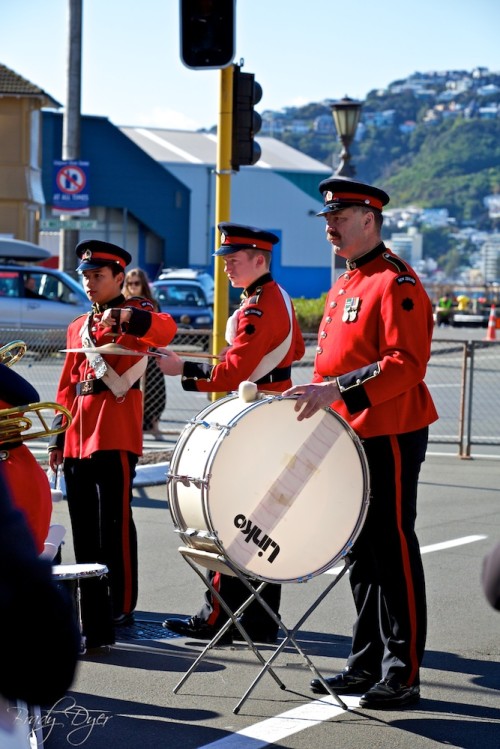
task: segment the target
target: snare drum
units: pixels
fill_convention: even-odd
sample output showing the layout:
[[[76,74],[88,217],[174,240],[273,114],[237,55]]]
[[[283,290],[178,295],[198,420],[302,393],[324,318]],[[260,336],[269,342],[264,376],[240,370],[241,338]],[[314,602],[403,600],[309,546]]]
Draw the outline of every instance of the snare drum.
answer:
[[[297,582],[324,572],[348,552],[362,527],[368,507],[369,485],[367,461],[360,440],[350,427],[340,416],[329,409],[322,410],[310,418],[298,421],[293,398],[258,396],[257,400],[247,403],[234,394],[205,407],[183,430],[172,455],[167,482],[167,492],[173,521],[185,545],[194,549],[221,554],[244,574],[269,582]]]
[[[53,565],[52,570],[52,576],[57,582],[70,583],[75,604],[77,618],[82,642],[80,651],[85,652],[86,646],[86,640],[83,630],[82,607],[81,597],[82,598],[80,583],[82,579],[97,578],[102,578],[108,574],[108,569],[106,565],[95,563],[84,563],[80,564],[69,564]]]
[[[108,573],[108,568],[102,564],[94,563],[96,564],[70,564],[54,565],[52,568],[52,575],[57,580],[78,580],[87,577],[102,577]]]

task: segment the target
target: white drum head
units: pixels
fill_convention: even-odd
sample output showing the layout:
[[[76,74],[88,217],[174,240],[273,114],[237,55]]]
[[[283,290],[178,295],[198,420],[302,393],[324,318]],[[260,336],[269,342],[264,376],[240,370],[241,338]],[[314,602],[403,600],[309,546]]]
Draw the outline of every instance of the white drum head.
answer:
[[[330,411],[321,411],[313,417],[299,422],[294,407],[295,399],[269,398],[248,404],[230,397],[202,413],[205,422],[230,423],[229,432],[221,427],[206,467],[208,487],[204,500],[204,514],[208,519],[208,527],[216,536],[227,557],[244,572],[260,579],[275,582],[299,581],[320,573],[332,565],[347,552],[362,526],[368,504],[368,474],[365,457],[359,439],[340,417]],[[186,542],[196,547],[196,538]]]
[[[73,564],[53,565],[52,570],[53,577],[60,579],[74,580],[84,577],[93,577],[102,576],[108,573],[108,569],[105,565],[96,563],[89,563],[85,564]]]

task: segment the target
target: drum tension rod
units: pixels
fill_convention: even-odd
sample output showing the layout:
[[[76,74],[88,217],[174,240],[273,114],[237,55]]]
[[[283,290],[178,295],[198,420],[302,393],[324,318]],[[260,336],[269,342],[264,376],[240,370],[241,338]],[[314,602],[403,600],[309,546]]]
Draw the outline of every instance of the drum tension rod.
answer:
[[[167,479],[167,483],[168,483],[174,480],[180,482],[184,486],[188,487],[192,484],[199,489],[203,486],[208,486],[210,476],[205,479],[198,477],[193,477],[185,475],[168,474]]]
[[[218,541],[217,536],[211,532],[207,530],[205,531],[197,529],[192,528],[188,528],[184,530],[175,526],[174,531],[175,533],[190,537],[196,536],[196,537],[213,541]]]
[[[225,430],[229,431],[232,429],[232,425],[224,424],[217,422],[208,422],[204,420],[191,419],[186,423],[196,426],[201,426],[207,429]]]

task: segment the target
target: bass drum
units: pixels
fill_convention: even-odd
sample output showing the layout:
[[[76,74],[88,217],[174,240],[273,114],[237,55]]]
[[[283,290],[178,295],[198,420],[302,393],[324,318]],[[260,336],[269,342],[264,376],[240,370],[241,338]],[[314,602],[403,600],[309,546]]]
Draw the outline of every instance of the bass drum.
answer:
[[[310,418],[298,422],[294,398],[260,396],[249,404],[236,395],[231,395],[210,405],[185,427],[174,449],[167,481],[167,491],[172,519],[186,546],[199,550],[221,554],[246,575],[268,582],[298,582],[324,572],[348,552],[361,529],[368,509],[369,485],[367,462],[360,440],[341,417],[329,409],[322,410]]]

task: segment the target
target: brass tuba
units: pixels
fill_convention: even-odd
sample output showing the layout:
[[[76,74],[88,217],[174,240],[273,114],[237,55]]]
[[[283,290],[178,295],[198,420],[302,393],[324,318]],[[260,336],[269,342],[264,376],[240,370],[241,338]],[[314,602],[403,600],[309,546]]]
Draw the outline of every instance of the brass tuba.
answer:
[[[42,437],[56,435],[65,431],[71,423],[72,417],[70,412],[60,404],[49,402],[37,402],[31,404],[21,405],[9,408],[0,409],[0,447],[6,443],[32,440]],[[26,352],[28,346],[22,341],[15,341],[0,347],[0,362],[9,367],[19,361]],[[65,423],[60,426],[54,427],[49,426],[43,412],[48,410],[62,413],[66,418]],[[41,426],[33,430],[33,420],[24,414],[32,413],[37,416]]]
[[[59,404],[50,402],[39,402],[35,403],[23,405],[10,408],[0,409],[0,445],[11,442],[27,441],[46,436],[56,435],[65,431],[71,423],[72,417],[70,413],[66,408]],[[50,427],[42,412],[50,409],[55,412],[63,413],[66,418],[66,422],[60,426],[56,427]],[[33,426],[32,420],[26,416],[26,413],[33,413],[37,416],[42,428],[37,431],[30,431]]]
[[[18,340],[20,341],[14,341],[5,345],[0,348],[0,362],[9,367],[13,365],[23,357],[27,350],[27,346],[25,342]]]

